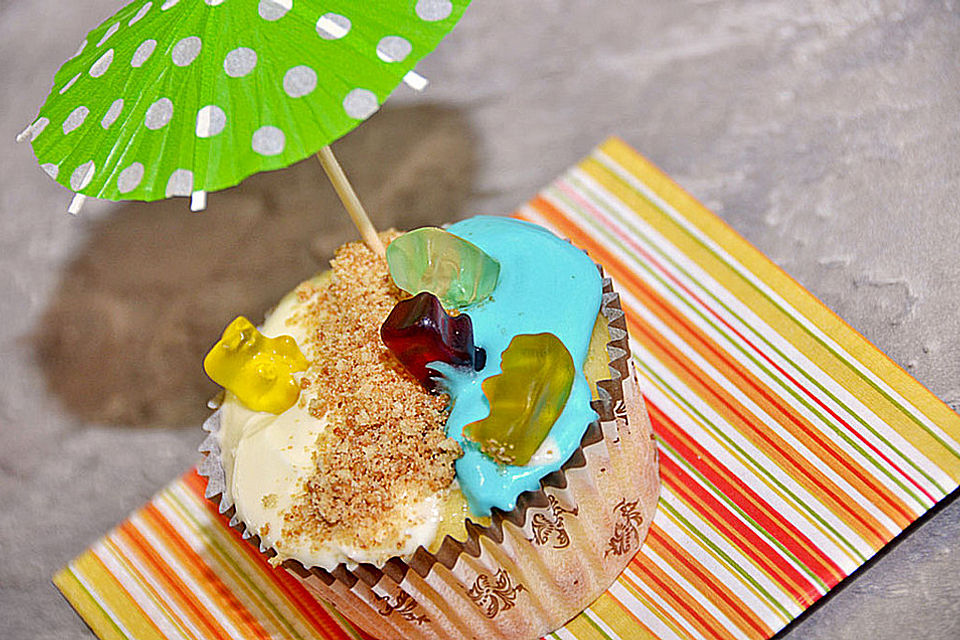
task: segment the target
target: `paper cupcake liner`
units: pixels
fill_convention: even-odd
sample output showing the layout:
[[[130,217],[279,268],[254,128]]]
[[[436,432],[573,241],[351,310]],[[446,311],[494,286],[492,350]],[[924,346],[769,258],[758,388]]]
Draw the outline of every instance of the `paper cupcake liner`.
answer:
[[[611,378],[597,382],[599,398],[590,404],[600,418],[589,425],[579,447],[559,470],[542,478],[539,490],[520,494],[516,508],[507,513],[494,509],[489,527],[467,521],[467,539],[461,542],[447,536],[435,555],[420,547],[410,559],[392,558],[381,568],[364,564],[351,569],[342,563],[330,572],[288,558],[281,565],[299,577],[309,591],[333,604],[350,621],[376,637],[413,639],[484,638],[534,639],[559,628],[601,595],[614,581],[642,545],[654,517],[660,489],[657,448],[632,365],[624,315],[610,278],[604,278],[601,312],[608,321],[610,337],[607,348]],[[219,505],[220,512],[231,517],[230,523],[269,557],[276,555],[237,519],[221,463],[218,435],[219,410],[203,424],[209,434],[199,450],[206,455],[198,473],[208,478],[206,497]]]

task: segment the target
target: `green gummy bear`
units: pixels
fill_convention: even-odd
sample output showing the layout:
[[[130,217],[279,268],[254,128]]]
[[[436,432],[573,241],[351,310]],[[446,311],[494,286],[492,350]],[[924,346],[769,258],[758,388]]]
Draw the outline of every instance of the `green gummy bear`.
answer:
[[[516,335],[502,354],[501,373],[483,381],[482,389],[490,405],[490,414],[485,418],[464,426],[464,436],[480,445],[481,451],[499,463],[519,466],[526,465],[547,436],[552,426],[561,413],[570,394],[575,374],[574,362],[569,352],[560,339],[549,333]]]
[[[426,227],[403,234],[392,241],[386,249],[386,256],[391,276],[398,287],[411,295],[426,291],[437,296],[446,310],[464,308],[486,299],[492,292],[498,280],[500,267],[499,263],[473,244],[441,229]]]

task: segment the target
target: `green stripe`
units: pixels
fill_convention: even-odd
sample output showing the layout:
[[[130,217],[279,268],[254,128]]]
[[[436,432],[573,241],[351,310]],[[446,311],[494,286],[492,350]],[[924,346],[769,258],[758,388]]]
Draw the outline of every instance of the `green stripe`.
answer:
[[[582,614],[582,618],[604,638],[608,640],[612,640],[612,637],[604,631],[600,625],[594,619],[594,617],[604,620],[602,617],[591,609],[587,608]]]
[[[352,637],[358,640],[363,640],[362,636],[359,633],[347,619],[337,610],[331,605],[325,601],[319,600],[320,603],[330,616],[336,620],[344,632],[348,633]]]
[[[90,600],[109,622],[117,634],[125,638],[130,638],[117,623],[115,617],[101,605],[99,601],[93,594],[84,584],[79,578],[71,563],[66,568],[67,572],[71,575],[81,590],[87,595]]]
[[[835,535],[837,539],[847,545],[854,556],[865,560],[864,556],[848,541],[814,512],[808,508],[806,504],[798,499],[784,487],[785,491],[800,505],[810,513],[814,518]],[[778,480],[773,476],[761,465],[756,462],[730,440],[721,435],[731,446],[741,453],[742,457],[750,460],[756,467],[782,487]],[[626,250],[620,242],[606,229],[602,227],[597,227],[598,232],[605,237],[608,243],[616,245]],[[723,430],[718,428],[684,400],[680,400],[701,418],[702,422],[709,424],[717,434],[723,434]],[[682,398],[681,394],[676,393],[673,389],[651,370],[651,375],[660,380],[663,385],[671,389],[672,395],[678,398]],[[562,194],[557,197],[563,200],[568,207],[576,207],[567,199],[563,198]],[[651,273],[647,266],[639,263],[641,267],[649,272],[656,278],[656,274]],[[648,371],[648,367],[637,359],[641,367]],[[826,534],[826,530],[820,529]]]
[[[691,638],[688,630],[666,617],[666,612],[663,617],[657,613],[655,609],[660,609],[673,608],[666,604],[660,605],[652,602],[650,597],[640,589],[638,587],[635,594],[628,586],[624,585],[623,588],[628,591],[648,609],[651,614],[665,626],[672,630],[675,635],[682,638]],[[645,580],[634,572],[638,582],[642,583],[648,587],[651,591],[657,591],[653,587],[647,584]],[[684,616],[674,609],[680,619],[687,621]]]
[[[283,614],[277,608],[272,601],[252,578],[253,572],[248,572],[242,569],[239,564],[223,545],[219,543],[211,533],[221,529],[220,524],[215,522],[213,526],[203,527],[174,492],[172,488],[163,491],[162,495],[174,503],[182,517],[188,520],[196,532],[200,534],[209,547],[217,551],[220,561],[232,568],[241,578],[241,584],[247,585],[248,595],[256,596],[251,598],[255,603],[259,597],[261,608],[266,608],[287,631],[295,637],[302,640],[303,636],[297,632],[292,622]]]
[[[858,368],[828,345],[819,337],[797,320],[797,315],[790,312],[743,275],[740,270],[736,268],[683,225],[678,225],[686,235],[723,263],[727,264],[744,282],[783,313],[795,321],[794,323],[866,383],[880,394],[954,456],[960,459],[960,453],[930,429],[918,418],[863,374]],[[608,163],[603,161],[603,153],[598,153],[593,156],[596,161],[610,170],[611,175],[664,214],[674,217],[650,201],[646,196],[639,192],[615,172]],[[821,389],[859,421],[865,427],[882,439],[880,435],[875,433],[870,425],[864,422],[844,404],[827,390]],[[927,478],[946,495],[946,491],[932,479]],[[820,386],[818,382],[811,377],[811,381]],[[614,161],[609,159],[615,165]]]
[[[760,583],[753,576],[750,571],[736,562],[723,550],[698,529],[691,524],[669,501],[666,496],[661,496],[660,507],[679,521],[689,537],[700,541],[701,545],[706,546],[720,562],[731,569],[763,596],[767,603],[782,614],[788,622],[799,614],[792,613]],[[797,603],[790,601],[796,606],[801,606]]]
[[[766,477],[770,482],[766,483],[770,488],[774,488],[770,483],[780,490],[782,499],[798,508],[801,512],[805,511],[815,520],[822,525],[821,531],[829,538],[832,533],[836,542],[847,547],[850,553],[861,563],[868,559],[854,545],[837,531],[818,514],[816,510],[800,499],[788,488],[781,481],[777,475],[766,468],[751,457],[730,438],[726,436],[724,430],[718,427],[708,419],[679,393],[641,360],[635,356],[634,360],[637,365],[647,373],[649,378],[678,403],[686,407],[689,413],[693,413],[698,418],[697,422],[713,434],[716,439],[721,440],[727,444],[728,450],[733,449],[732,453],[739,454],[741,462],[761,473],[755,475]]]
[[[794,562],[797,566],[820,586],[824,594],[831,588],[821,578],[814,573],[774,536],[761,527],[758,523],[722,492],[695,468],[691,465],[671,447],[661,439],[658,442],[661,448],[671,452],[673,456],[686,470],[697,478],[703,486],[709,488],[715,497],[725,504],[732,511],[739,515],[741,519],[749,523],[756,533],[760,534],[765,538],[785,556]]]
[[[675,296],[690,312],[725,338],[737,351],[765,373],[767,377],[813,414],[836,435],[854,449],[875,468],[914,500],[921,508],[921,514],[933,505],[923,496],[917,493],[894,474],[890,466],[872,456],[836,422],[826,416],[780,376],[774,373],[727,331],[717,324],[690,302],[688,298],[676,290],[671,284],[640,260],[636,260],[634,265],[641,268]],[[694,284],[697,280],[641,230],[633,227],[613,208],[595,199],[593,203],[629,227],[632,234],[644,240],[646,245]],[[591,224],[591,218],[585,216],[584,222],[605,235],[628,255],[632,255],[631,249],[627,247],[617,238],[598,225]],[[721,301],[707,288],[699,288],[745,326],[751,325]],[[892,448],[900,458],[906,461],[937,487],[936,482],[912,461],[904,457],[900,451],[892,447],[889,442],[881,438],[883,442]],[[570,176],[568,180],[587,194],[595,192],[580,181]],[[555,195],[574,207],[562,194]],[[778,350],[780,358],[793,362]],[[776,351],[775,346],[766,344]],[[913,514],[915,519],[920,514]]]
[[[160,611],[174,627],[178,629],[185,637],[196,637],[194,633],[189,630],[170,606],[159,597],[158,590],[138,575],[139,571],[134,566],[132,562],[127,559],[120,548],[120,544],[113,540],[112,536],[108,536],[102,540],[106,547],[108,540],[117,550],[107,549],[114,558],[125,567],[130,575],[150,597]],[[113,576],[119,581],[119,576]],[[162,636],[162,631],[158,630]]]

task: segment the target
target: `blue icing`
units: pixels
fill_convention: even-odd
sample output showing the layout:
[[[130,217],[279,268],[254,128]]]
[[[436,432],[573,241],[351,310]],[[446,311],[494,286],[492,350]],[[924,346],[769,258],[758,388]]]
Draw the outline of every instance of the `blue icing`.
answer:
[[[456,463],[457,479],[473,513],[478,516],[489,515],[493,506],[505,511],[515,509],[517,497],[525,491],[538,489],[541,478],[559,469],[579,445],[588,424],[598,417],[590,407],[591,394],[583,369],[601,299],[602,282],[596,266],[585,253],[541,227],[515,219],[487,216],[477,216],[449,226],[449,232],[473,243],[499,262],[501,266],[499,280],[491,298],[466,310],[472,319],[475,344],[487,352],[487,363],[481,371],[471,372],[440,365],[446,388],[452,399],[452,409],[446,425],[447,435],[462,444],[464,455]],[[489,405],[480,386],[484,379],[500,373],[501,355],[515,335],[548,332],[557,336],[569,350],[576,366],[576,375],[568,401],[550,432],[560,451],[556,461],[548,464],[520,466],[501,466],[482,453],[476,444],[463,440],[463,426],[488,416]]]

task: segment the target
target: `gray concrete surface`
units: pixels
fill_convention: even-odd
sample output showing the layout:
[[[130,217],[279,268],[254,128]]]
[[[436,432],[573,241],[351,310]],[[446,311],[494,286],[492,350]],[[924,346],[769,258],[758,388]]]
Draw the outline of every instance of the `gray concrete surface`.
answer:
[[[404,130],[403,117],[366,138],[345,141],[360,168],[389,181],[416,164],[409,181],[433,185],[431,203],[451,207],[444,215],[509,211],[609,134],[616,133],[647,155],[955,409],[960,407],[960,91],[960,11],[952,0],[699,0],[484,2],[477,0],[458,28],[419,69],[434,82],[425,96],[402,90],[395,101],[414,115],[439,103],[463,122],[451,148],[431,159],[432,147],[407,139],[398,169],[361,166],[394,147],[394,134]],[[63,295],[63,282],[101,283],[71,279],[82,252],[97,251],[107,264],[123,250],[101,248],[116,223],[161,209],[91,205],[78,220],[63,213],[69,197],[36,167],[29,149],[6,143],[0,163],[0,558],[0,638],[88,638],[90,633],[48,582],[53,571],[195,460],[197,425],[168,416],[152,427],[109,426],[73,407],[70,396],[58,391],[38,351],[36,335]],[[956,501],[925,522],[872,567],[854,577],[841,592],[788,630],[785,638],[958,638],[960,631],[960,505]],[[32,118],[49,87],[53,72],[91,28],[117,6],[106,0],[0,0],[0,141],[9,141]],[[372,178],[367,189],[382,205],[379,222],[418,221],[417,189],[401,188],[384,194]],[[212,198],[244,210],[276,206],[299,210],[303,205],[271,192],[267,181]],[[307,225],[298,252],[320,259],[336,234]],[[469,188],[462,197],[440,161],[464,155]],[[139,361],[114,344],[107,366],[136,367]],[[307,170],[296,168],[276,180],[302,184]],[[68,306],[53,319],[63,331],[77,308]],[[263,305],[258,297],[239,305]]]

